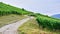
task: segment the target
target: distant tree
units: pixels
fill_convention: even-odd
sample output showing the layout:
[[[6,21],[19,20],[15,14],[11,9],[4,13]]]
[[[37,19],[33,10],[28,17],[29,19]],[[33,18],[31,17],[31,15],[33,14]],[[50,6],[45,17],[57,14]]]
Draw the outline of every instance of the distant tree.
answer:
[[[22,8],[23,11],[26,9]]]

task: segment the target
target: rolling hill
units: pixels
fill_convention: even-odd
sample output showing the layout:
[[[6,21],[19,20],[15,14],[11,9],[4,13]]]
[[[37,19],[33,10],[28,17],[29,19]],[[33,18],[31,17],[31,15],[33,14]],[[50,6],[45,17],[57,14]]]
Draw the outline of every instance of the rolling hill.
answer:
[[[54,32],[54,33],[57,32],[57,30],[60,30],[60,20],[58,19],[50,17],[46,15],[40,14],[40,13],[34,13],[34,12],[31,12],[24,9],[24,8],[19,8],[0,2],[0,17],[2,17],[2,16],[7,16],[12,14],[16,15],[16,14],[19,15],[18,18],[15,19],[19,19],[19,17],[21,18],[21,17],[23,17],[23,16],[20,16],[20,15],[28,15],[28,16],[32,16],[36,18],[29,22],[29,21],[27,23],[25,23],[25,26],[23,25],[24,27],[20,27],[18,30],[20,30],[20,28],[21,28],[22,30],[21,31],[24,31],[25,30],[24,27],[27,29],[28,29],[27,31],[30,32],[30,30],[32,31],[31,29],[33,28],[34,31],[36,31],[34,29],[36,29],[36,26],[39,27],[37,29],[39,32],[35,32],[40,34],[39,32],[41,32],[41,31],[39,31],[40,29],[41,28],[44,31],[45,28],[47,31],[46,32],[48,32],[50,30],[50,32]],[[35,22],[37,21],[38,26],[36,24]],[[28,29],[28,28],[31,28],[31,29]],[[60,31],[58,31],[58,34]],[[26,32],[23,32],[23,34]],[[12,16],[13,17],[13,16]],[[3,19],[4,20],[4,19]],[[4,22],[3,22],[4,23]],[[33,26],[33,27],[32,27]],[[23,28],[23,29],[22,29]],[[24,30],[23,30],[24,29]],[[43,32],[42,32],[43,33]],[[33,33],[32,34],[33,34]],[[34,33],[35,34],[35,33]]]
[[[56,14],[51,16],[54,18],[56,18],[60,19],[60,14]]]

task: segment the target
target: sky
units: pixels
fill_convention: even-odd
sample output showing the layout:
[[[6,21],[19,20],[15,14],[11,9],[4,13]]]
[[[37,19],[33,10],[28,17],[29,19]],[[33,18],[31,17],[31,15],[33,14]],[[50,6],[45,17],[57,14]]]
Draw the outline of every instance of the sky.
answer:
[[[0,0],[0,2],[1,2],[12,5],[13,6],[15,6],[21,8],[25,8],[27,10],[34,12],[40,13],[45,15],[49,15],[50,16],[56,14],[60,14],[60,0]]]

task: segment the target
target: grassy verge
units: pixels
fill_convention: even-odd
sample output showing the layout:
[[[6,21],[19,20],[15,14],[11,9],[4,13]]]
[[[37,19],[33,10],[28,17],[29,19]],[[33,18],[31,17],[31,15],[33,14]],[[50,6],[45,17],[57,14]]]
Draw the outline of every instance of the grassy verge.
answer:
[[[28,21],[20,27],[19,28],[18,30],[19,34],[39,34],[39,28],[38,24],[35,19],[32,19]]]
[[[8,24],[13,23],[26,17],[22,15],[18,15],[10,14],[12,15],[0,16],[0,27],[1,27]]]

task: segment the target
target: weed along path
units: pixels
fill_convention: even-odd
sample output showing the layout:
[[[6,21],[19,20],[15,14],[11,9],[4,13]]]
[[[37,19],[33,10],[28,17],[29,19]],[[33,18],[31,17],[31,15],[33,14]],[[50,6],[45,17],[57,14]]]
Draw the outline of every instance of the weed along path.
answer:
[[[0,34],[18,34],[17,30],[18,28],[19,27],[24,23],[31,19],[33,19],[33,17],[28,17],[23,19],[19,21],[18,21],[15,23],[10,24],[0,28]]]

